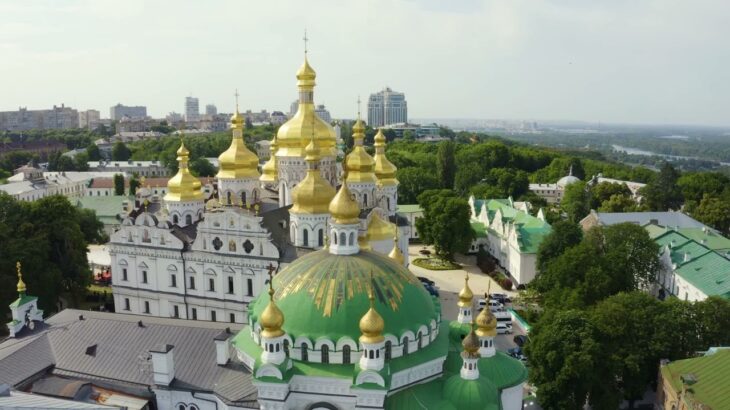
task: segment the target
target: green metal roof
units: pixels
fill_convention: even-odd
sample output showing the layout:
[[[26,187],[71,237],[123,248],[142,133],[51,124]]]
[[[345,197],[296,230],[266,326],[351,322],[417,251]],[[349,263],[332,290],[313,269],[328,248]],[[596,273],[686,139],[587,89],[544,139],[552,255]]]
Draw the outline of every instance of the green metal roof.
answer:
[[[696,382],[688,387],[691,391],[687,396],[689,402],[693,404],[692,408],[699,404],[715,409],[730,409],[730,403],[730,356],[730,349],[723,349],[702,357],[675,361],[661,368],[662,375],[678,393],[682,391],[683,384],[681,379],[682,375],[691,374],[695,376]]]
[[[730,251],[730,239],[724,237],[714,230],[708,227],[702,228],[699,227],[671,228],[653,224],[646,224],[644,227],[653,239],[670,235],[675,239],[677,233],[685,239],[694,241],[702,244],[711,250],[723,253]]]
[[[38,299],[34,296],[22,295],[17,299],[10,304],[9,307],[18,307],[27,303],[28,303]]]
[[[402,213],[412,213],[423,212],[422,208],[417,204],[407,204],[403,205],[397,205],[397,212]]]
[[[485,225],[483,223],[479,222],[471,222],[471,226],[474,231],[475,231],[477,239],[478,238],[486,238],[487,236],[487,229]]]
[[[117,215],[122,212],[122,203],[126,200],[134,202],[134,197],[120,196],[88,196],[76,198],[75,206],[93,210],[101,222],[107,225],[118,223]]]
[[[542,240],[551,232],[551,228],[548,223],[526,212],[514,208],[511,199],[506,199],[475,200],[474,203],[478,214],[481,207],[486,206],[488,219],[491,223],[499,210],[501,214],[503,222],[509,222],[515,224],[519,236],[518,240],[520,248],[518,252],[525,253],[536,253]],[[478,238],[481,232],[476,229],[482,229],[473,223],[472,226],[477,233]],[[491,230],[496,235],[501,236],[501,233]],[[487,227],[484,227],[484,235],[486,236]]]
[[[650,235],[660,247],[669,246],[671,260],[675,267],[675,272],[698,289],[708,296],[713,295],[730,298],[730,260],[709,248],[688,237],[676,230],[664,230],[664,228],[653,225],[645,225]]]

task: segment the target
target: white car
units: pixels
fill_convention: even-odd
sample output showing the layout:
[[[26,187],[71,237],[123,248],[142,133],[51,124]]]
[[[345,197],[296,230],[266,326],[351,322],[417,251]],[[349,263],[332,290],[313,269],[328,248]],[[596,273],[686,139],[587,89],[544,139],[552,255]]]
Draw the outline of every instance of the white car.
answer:
[[[498,334],[511,334],[512,332],[512,325],[505,322],[498,322],[497,325],[496,330]]]

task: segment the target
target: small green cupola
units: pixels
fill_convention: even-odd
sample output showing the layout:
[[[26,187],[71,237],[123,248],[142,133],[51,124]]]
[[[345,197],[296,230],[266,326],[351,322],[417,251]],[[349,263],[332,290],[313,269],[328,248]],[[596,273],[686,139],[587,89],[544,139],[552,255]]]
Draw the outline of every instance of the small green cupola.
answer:
[[[9,305],[12,315],[12,319],[7,325],[10,337],[15,337],[23,328],[27,327],[32,330],[35,326],[35,322],[43,322],[43,311],[37,308],[37,297],[26,295],[27,288],[23,278],[20,260],[18,261],[16,267],[18,278],[17,288],[18,294],[18,298]]]

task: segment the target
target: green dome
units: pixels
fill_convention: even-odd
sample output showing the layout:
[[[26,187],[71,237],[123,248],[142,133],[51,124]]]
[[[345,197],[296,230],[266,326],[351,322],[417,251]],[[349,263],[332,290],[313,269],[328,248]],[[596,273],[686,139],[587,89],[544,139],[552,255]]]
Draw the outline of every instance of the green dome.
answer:
[[[494,385],[487,379],[481,376],[475,380],[464,380],[458,375],[453,375],[445,383],[443,389],[443,397],[451,403],[456,408],[460,410],[469,410],[473,409],[488,410],[499,410],[501,407],[500,397]]]
[[[342,336],[348,336],[356,341],[360,338],[359,319],[369,310],[368,289],[371,271],[374,283],[375,308],[385,321],[384,334],[392,334],[399,338],[407,329],[416,334],[420,326],[424,325],[429,329],[431,320],[437,320],[438,314],[432,298],[412,273],[386,256],[374,252],[361,250],[357,255],[335,255],[324,249],[298,258],[274,277],[275,300],[285,317],[283,328],[294,340],[299,336],[306,336],[313,340],[323,336],[335,342]],[[254,323],[258,321],[261,313],[268,303],[268,295],[261,294],[253,303],[249,313]]]

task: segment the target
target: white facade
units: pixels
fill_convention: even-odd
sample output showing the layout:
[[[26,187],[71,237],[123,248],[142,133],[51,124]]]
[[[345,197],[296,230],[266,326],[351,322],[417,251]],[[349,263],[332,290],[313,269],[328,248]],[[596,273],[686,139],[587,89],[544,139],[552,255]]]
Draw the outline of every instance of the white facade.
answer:
[[[109,244],[112,269],[112,283],[116,311],[123,313],[242,323],[246,323],[248,303],[263,289],[268,265],[278,266],[279,251],[271,241],[269,232],[261,226],[262,218],[247,211],[236,208],[228,208],[223,210],[204,213],[204,219],[196,225],[197,235],[191,244],[187,245],[174,233],[167,221],[159,221],[154,215],[143,213],[135,218],[125,219],[120,230],[113,234]]]

